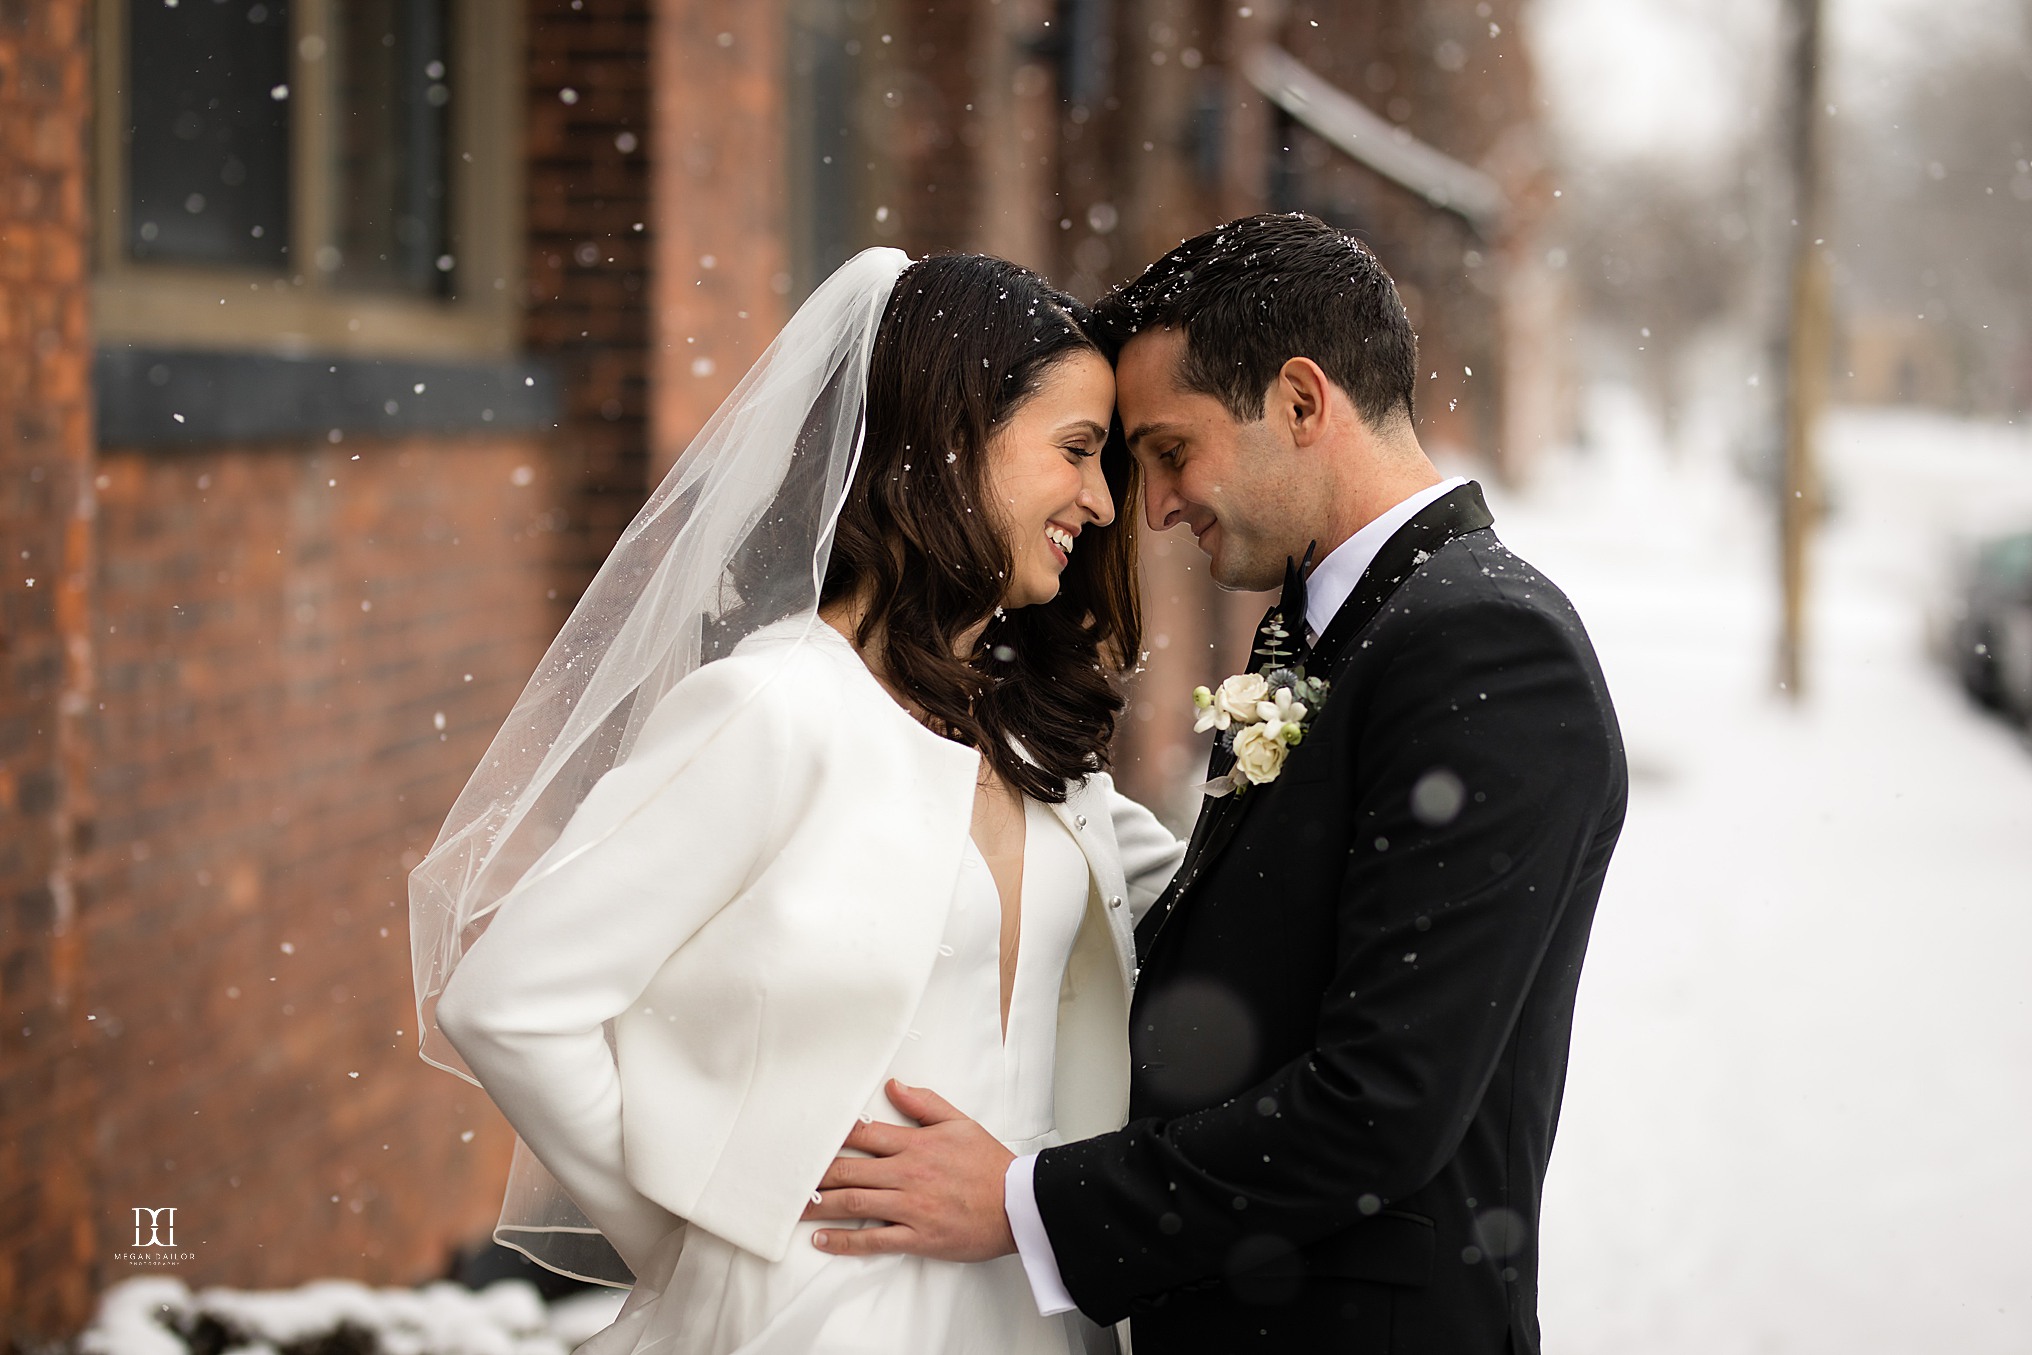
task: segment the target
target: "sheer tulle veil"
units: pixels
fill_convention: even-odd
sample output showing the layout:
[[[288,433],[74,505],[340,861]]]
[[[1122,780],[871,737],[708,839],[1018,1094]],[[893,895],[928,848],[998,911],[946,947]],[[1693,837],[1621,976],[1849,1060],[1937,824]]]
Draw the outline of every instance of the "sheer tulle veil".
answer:
[[[681,679],[764,625],[802,616],[809,636],[841,503],[860,451],[870,351],[888,299],[909,258],[899,250],[878,247],[849,259],[809,297],[691,443],[624,532],[545,655],[451,810],[433,847],[409,875],[412,957],[422,1059],[479,1085],[437,1026],[434,1007],[451,973],[505,900],[601,841],[558,855],[550,850],[595,781],[627,758],[648,712]],[[634,1279],[613,1249],[519,1137],[495,1237],[551,1269],[586,1280],[625,1286]]]

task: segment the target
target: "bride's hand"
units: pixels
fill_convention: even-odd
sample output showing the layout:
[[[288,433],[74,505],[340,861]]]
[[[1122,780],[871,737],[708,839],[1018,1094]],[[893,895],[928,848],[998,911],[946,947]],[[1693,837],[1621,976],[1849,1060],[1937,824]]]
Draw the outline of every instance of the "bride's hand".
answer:
[[[814,1246],[840,1256],[903,1253],[957,1261],[983,1261],[1016,1251],[1004,1206],[1004,1178],[1014,1155],[987,1131],[929,1090],[911,1087],[891,1079],[886,1090],[892,1105],[921,1124],[918,1128],[874,1122],[857,1125],[844,1144],[871,1156],[836,1158],[822,1177],[818,1199],[803,1210],[806,1220],[876,1219],[882,1226],[820,1230],[813,1237]]]

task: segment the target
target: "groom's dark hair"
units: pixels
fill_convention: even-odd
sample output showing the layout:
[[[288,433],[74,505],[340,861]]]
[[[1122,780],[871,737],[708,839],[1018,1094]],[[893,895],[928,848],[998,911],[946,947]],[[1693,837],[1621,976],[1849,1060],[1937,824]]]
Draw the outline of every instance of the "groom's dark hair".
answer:
[[[1135,334],[1154,329],[1183,329],[1187,342],[1176,375],[1184,389],[1213,396],[1240,422],[1255,422],[1264,415],[1266,393],[1287,359],[1309,357],[1347,394],[1365,422],[1377,430],[1414,413],[1416,338],[1394,282],[1371,250],[1353,234],[1304,213],[1255,215],[1232,221],[1185,241],[1093,306],[1096,328],[1112,359]]]

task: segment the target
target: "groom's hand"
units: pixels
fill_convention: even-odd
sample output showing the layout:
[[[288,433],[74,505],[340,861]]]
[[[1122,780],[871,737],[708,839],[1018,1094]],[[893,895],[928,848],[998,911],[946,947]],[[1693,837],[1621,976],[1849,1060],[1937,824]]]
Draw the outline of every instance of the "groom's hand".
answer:
[[[891,1103],[922,1126],[917,1128],[879,1123],[858,1124],[844,1145],[872,1156],[836,1158],[821,1180],[818,1200],[804,1208],[806,1220],[878,1219],[882,1226],[820,1230],[812,1240],[820,1250],[841,1255],[905,1253],[956,1261],[982,1261],[1017,1251],[1004,1208],[1004,1178],[1014,1155],[988,1132],[934,1093],[890,1080],[886,1089]]]

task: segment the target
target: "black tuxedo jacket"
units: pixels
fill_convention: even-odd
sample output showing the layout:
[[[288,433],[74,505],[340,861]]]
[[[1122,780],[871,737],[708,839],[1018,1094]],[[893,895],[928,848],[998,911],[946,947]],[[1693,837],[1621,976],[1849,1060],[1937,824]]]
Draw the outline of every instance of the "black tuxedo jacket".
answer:
[[[1619,730],[1591,643],[1564,595],[1496,539],[1476,484],[1437,499],[1392,537],[1320,639],[1307,670],[1332,682],[1326,702],[1276,780],[1207,806],[1180,876],[1138,929],[1143,960],[1132,1011],[1132,1120],[1122,1131],[1043,1151],[1033,1175],[1037,1202],[1067,1288],[1083,1311],[1104,1324],[1128,1316],[1137,1355],[1230,1350],[1535,1354],[1538,1205],[1563,1087],[1576,986],[1599,889],[1624,816],[1627,784]]]

